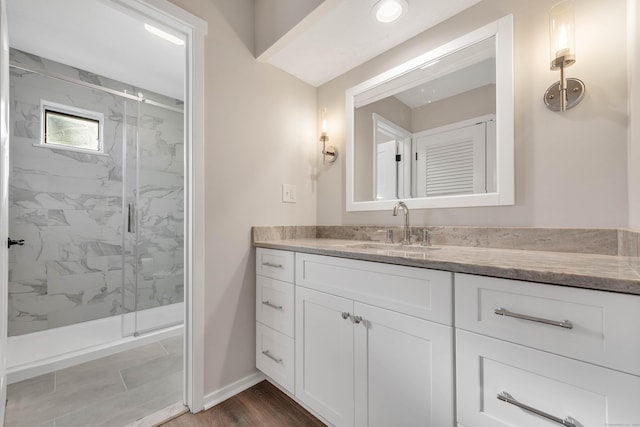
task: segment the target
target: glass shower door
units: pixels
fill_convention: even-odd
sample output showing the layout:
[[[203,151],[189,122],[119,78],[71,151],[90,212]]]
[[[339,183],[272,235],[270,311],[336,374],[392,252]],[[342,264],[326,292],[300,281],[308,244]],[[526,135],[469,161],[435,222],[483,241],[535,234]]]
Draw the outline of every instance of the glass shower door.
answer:
[[[13,238],[24,240],[24,245],[11,247],[9,257],[9,336],[15,336],[73,326],[100,319],[115,318],[122,313],[122,151],[122,132],[123,102],[122,97],[15,67],[11,71],[12,124],[11,167],[9,186],[9,229]],[[90,116],[99,118],[101,129],[101,141],[98,148],[91,150],[49,141],[41,132],[48,130],[51,137],[53,133],[43,121],[49,109],[64,112],[71,122]],[[76,339],[75,346],[89,346],[96,343],[97,333],[89,334],[88,339]],[[77,128],[72,124],[57,132],[65,132],[71,142]],[[28,63],[30,57],[13,51],[13,58]],[[77,332],[78,338],[85,332]]]
[[[135,141],[132,136],[127,136],[127,188],[126,193],[128,218],[127,239],[128,256],[126,262],[125,289],[125,309],[133,315],[125,318],[125,334],[141,334],[183,323],[184,317],[184,117],[180,106],[176,100],[164,99],[162,103],[147,100],[138,103],[135,118],[131,114],[130,135],[136,134]]]

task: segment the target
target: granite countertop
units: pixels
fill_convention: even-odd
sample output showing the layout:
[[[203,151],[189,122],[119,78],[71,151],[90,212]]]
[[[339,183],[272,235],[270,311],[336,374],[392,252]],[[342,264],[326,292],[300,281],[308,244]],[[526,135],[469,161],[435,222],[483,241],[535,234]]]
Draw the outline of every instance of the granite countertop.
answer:
[[[559,252],[550,252],[535,250],[502,249],[479,247],[447,246],[433,246],[425,251],[419,246],[404,248],[398,244],[389,247],[378,242],[317,238],[280,239],[253,241],[256,247],[276,249],[409,266],[544,283],[640,295],[640,275],[634,267],[638,260],[634,257],[611,255]]]

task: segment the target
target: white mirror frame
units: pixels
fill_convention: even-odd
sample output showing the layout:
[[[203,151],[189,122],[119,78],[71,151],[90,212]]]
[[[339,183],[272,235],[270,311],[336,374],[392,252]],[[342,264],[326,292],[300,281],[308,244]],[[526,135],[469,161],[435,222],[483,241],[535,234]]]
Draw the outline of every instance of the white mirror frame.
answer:
[[[440,58],[481,41],[496,36],[496,111],[497,191],[492,193],[457,195],[423,198],[411,198],[403,199],[410,209],[467,207],[511,205],[515,204],[514,115],[513,41],[513,16],[509,15],[456,39],[376,76],[346,91],[346,128],[347,132],[346,155],[346,211],[363,211],[388,210],[393,208],[398,200],[362,201],[355,201],[355,117],[356,97],[369,92],[379,97],[381,85],[406,74]]]

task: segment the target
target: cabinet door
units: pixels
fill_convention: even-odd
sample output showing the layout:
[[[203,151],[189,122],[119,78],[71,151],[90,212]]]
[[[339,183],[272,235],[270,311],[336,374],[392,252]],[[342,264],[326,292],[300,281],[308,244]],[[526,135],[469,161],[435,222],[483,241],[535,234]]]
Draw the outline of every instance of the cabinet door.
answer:
[[[296,397],[335,426],[353,426],[353,325],[351,318],[353,311],[353,301],[304,288],[296,287],[295,332],[295,371]]]
[[[564,425],[580,427],[603,426],[636,426],[640,420],[640,377],[499,340],[457,329],[457,355],[456,359],[458,400],[457,407],[459,423],[472,427],[535,427]]]
[[[355,303],[355,426],[428,426],[441,427],[454,425],[453,356],[453,332],[451,327],[363,304]]]

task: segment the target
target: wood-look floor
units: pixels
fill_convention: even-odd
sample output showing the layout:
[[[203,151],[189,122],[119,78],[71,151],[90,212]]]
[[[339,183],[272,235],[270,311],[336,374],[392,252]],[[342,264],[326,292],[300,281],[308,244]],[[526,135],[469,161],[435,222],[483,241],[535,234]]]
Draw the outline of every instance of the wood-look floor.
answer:
[[[187,413],[162,425],[164,427],[249,427],[253,426],[268,427],[276,427],[325,426],[324,424],[266,380],[206,411],[195,414]]]

